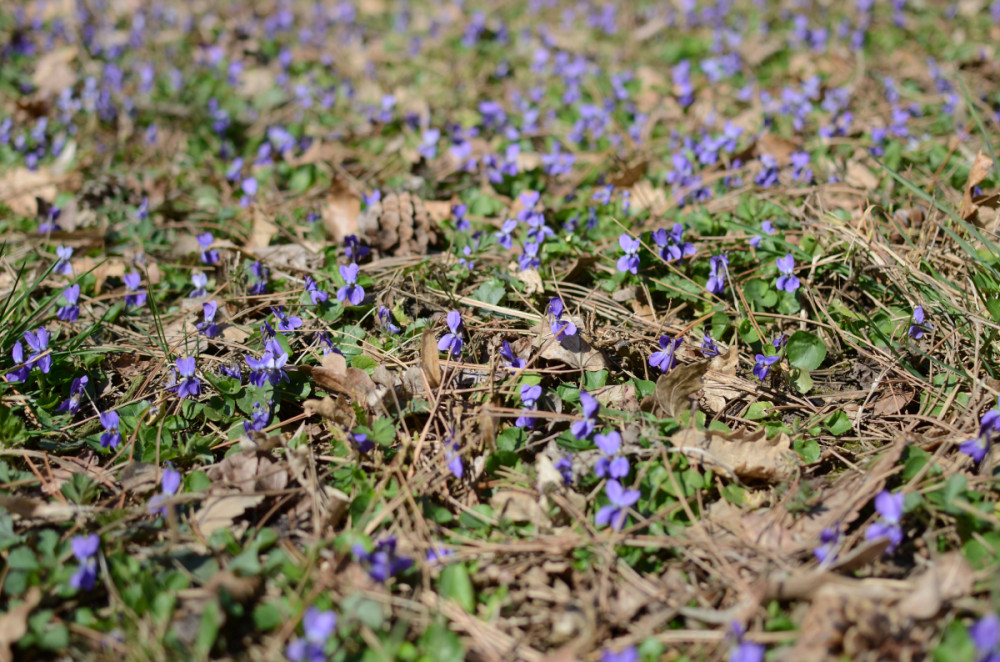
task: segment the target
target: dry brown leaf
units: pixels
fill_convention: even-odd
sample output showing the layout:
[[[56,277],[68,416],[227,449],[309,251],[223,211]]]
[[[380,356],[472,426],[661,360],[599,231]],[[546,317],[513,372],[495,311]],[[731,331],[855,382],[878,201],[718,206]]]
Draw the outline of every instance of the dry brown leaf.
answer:
[[[569,336],[557,341],[548,324],[541,324],[535,329],[538,333],[533,342],[533,346],[541,348],[540,357],[547,360],[562,362],[573,368],[589,371],[599,371],[607,368],[607,362],[602,353],[592,347],[579,333]],[[570,318],[579,328],[582,324],[582,320]]]
[[[679,449],[697,449],[695,453],[689,453],[691,461],[714,464],[744,479],[766,480],[772,482],[786,480],[794,475],[799,465],[798,457],[791,449],[791,441],[787,434],[781,433],[772,439],[766,439],[766,430],[762,428],[756,432],[738,430],[728,435],[689,428],[674,435],[670,440]]]
[[[0,616],[0,662],[13,662],[14,658],[12,648],[27,632],[27,622],[32,611],[41,601],[42,594],[38,587],[32,586],[25,595],[25,599],[18,605]]]
[[[297,270],[304,272],[313,272],[323,268],[325,261],[323,254],[306,245],[295,243],[260,247],[253,251],[260,260],[273,267]]]
[[[252,206],[252,222],[250,235],[244,247],[250,251],[255,251],[269,246],[272,239],[278,231],[277,225],[272,222],[258,205]]]
[[[714,413],[722,412],[733,399],[740,397],[742,391],[733,387],[737,379],[736,374],[739,361],[739,354],[734,344],[725,354],[720,354],[712,358],[709,364],[709,369],[703,380],[703,393],[706,406]]]
[[[50,503],[41,500],[28,497],[0,495],[0,506],[16,517],[43,520],[49,522],[63,522],[78,519],[94,511],[93,507],[72,504]]]
[[[972,593],[974,573],[972,568],[960,552],[954,551],[941,556],[919,577],[915,580],[913,590],[907,594],[898,607],[901,614],[906,617],[921,620],[933,618],[939,613],[944,605]]]
[[[421,368],[431,389],[437,388],[440,384],[442,380],[442,371],[440,365],[440,357],[434,332],[430,329],[425,329],[422,334],[421,339]]]
[[[341,243],[346,236],[359,234],[358,216],[361,212],[361,201],[351,190],[346,183],[339,180],[335,180],[322,206],[321,214],[324,225],[328,233],[336,242]]]
[[[234,453],[225,457],[222,461],[209,467],[205,473],[215,482],[223,482],[244,492],[251,493],[263,491],[279,491],[286,487],[288,480],[287,469],[265,455],[251,452],[252,453]]]
[[[629,382],[601,389],[593,394],[602,406],[611,407],[624,411],[635,412],[639,410],[639,402],[634,383]]]
[[[534,269],[528,269],[526,270],[518,271],[516,275],[525,285],[524,295],[529,296],[539,292],[544,292],[544,283],[538,271]]]
[[[247,99],[251,99],[259,96],[264,92],[274,88],[275,84],[275,75],[270,69],[263,67],[256,67],[244,70],[240,75],[239,80],[239,85],[236,91],[237,95]],[[316,143],[321,142],[317,140]]]
[[[994,162],[980,150],[977,154],[971,168],[965,185],[963,189],[963,197],[959,212],[960,216],[967,220],[972,220],[978,208],[972,199],[974,187],[978,186],[988,176]]]
[[[63,181],[63,177],[54,173],[50,168],[40,167],[33,171],[26,168],[14,168],[6,171],[0,179],[0,201],[7,205],[15,214],[34,217],[38,214],[38,205],[36,197],[50,203],[54,201],[59,189],[59,184]]]
[[[888,477],[892,473],[905,445],[905,441],[897,440],[870,467],[861,472],[845,472],[833,483],[817,490],[813,501],[816,505],[816,511],[796,517],[789,513],[784,503],[748,514],[723,512],[719,520],[722,530],[732,534],[753,548],[765,549],[774,554],[788,556],[809,551],[816,547],[823,529],[837,527],[842,530],[855,520],[860,509],[870,502],[878,492],[882,490]]]
[[[631,187],[631,198],[633,202],[633,208],[638,212],[649,210],[653,216],[658,216],[663,214],[669,209],[669,203],[666,192],[663,188],[654,186],[649,180],[643,179]]]
[[[238,517],[242,516],[245,511],[263,502],[265,497],[260,495],[250,495],[231,494],[219,496],[210,496],[203,500],[192,516],[203,537],[208,538],[214,531],[224,528],[231,528]]]
[[[370,408],[376,407],[381,400],[378,387],[368,374],[363,370],[352,367],[347,367],[343,374],[323,367],[299,366],[299,371],[310,376],[317,386],[329,391],[346,395],[353,400]]]
[[[871,412],[873,416],[878,417],[892,415],[896,415],[902,412],[907,405],[912,401],[915,395],[915,390],[905,384],[889,384],[886,388],[886,394],[879,398],[875,403],[871,405]]]
[[[709,366],[709,361],[702,361],[691,364],[678,366],[668,372],[661,375],[657,380],[654,395],[656,402],[665,415],[672,418],[676,418],[684,411],[690,411],[691,407],[690,399],[702,386],[703,377]]]
[[[490,501],[490,505],[498,515],[516,523],[533,523],[540,529],[550,527],[550,520],[534,496],[528,493],[516,490],[500,490],[494,494]]]
[[[95,481],[110,486],[115,485],[112,473],[100,466],[97,454],[88,449],[78,457],[66,456],[59,458],[58,463],[52,470],[52,480],[42,484],[42,491],[47,494],[54,494],[61,490],[62,486],[76,474],[82,474]]]
[[[55,96],[73,85],[76,81],[76,69],[72,64],[77,55],[77,48],[73,46],[68,46],[48,52],[39,59],[35,71],[32,77],[32,83],[42,97]]]

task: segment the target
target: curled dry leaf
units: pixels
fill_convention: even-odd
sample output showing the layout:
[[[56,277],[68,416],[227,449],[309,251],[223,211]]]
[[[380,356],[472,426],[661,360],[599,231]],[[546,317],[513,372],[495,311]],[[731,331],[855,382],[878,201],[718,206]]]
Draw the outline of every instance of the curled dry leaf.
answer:
[[[971,168],[965,185],[963,189],[963,196],[959,212],[960,215],[967,220],[974,220],[977,214],[978,207],[973,200],[973,192],[974,188],[984,181],[989,174],[994,162],[980,150],[977,154]]]
[[[328,234],[337,242],[341,243],[346,236],[358,234],[358,218],[361,211],[361,202],[347,184],[340,180],[334,180],[329,193],[324,202],[321,209],[321,217]]]
[[[939,558],[916,579],[912,590],[903,598],[898,607],[901,614],[906,617],[918,620],[934,619],[946,604],[970,594],[973,587],[974,571],[962,554],[956,551],[945,554]]]
[[[342,400],[337,400],[330,396],[326,396],[321,399],[308,399],[304,402],[303,407],[304,411],[307,416],[319,415],[340,425],[349,427],[353,425],[355,415],[353,409]]]
[[[77,67],[72,64],[77,55],[77,48],[73,46],[66,46],[49,52],[39,58],[36,69],[32,76],[32,83],[38,94],[44,97],[55,96],[61,93],[66,89],[72,87],[76,81],[76,75]]]
[[[193,518],[203,536],[208,537],[217,529],[233,526],[233,521],[248,509],[261,503],[266,496],[259,492],[270,492],[283,490],[288,484],[288,471],[286,467],[272,460],[264,454],[252,453],[234,453],[216,464],[209,467],[206,473],[213,482],[209,496],[204,499],[194,513]]]
[[[533,523],[540,529],[547,528],[551,525],[548,517],[534,496],[526,492],[515,490],[500,490],[494,494],[490,501],[490,505],[498,515],[516,523]]]
[[[703,384],[703,394],[706,407],[714,413],[718,413],[724,410],[730,402],[742,395],[743,391],[733,386],[740,381],[736,376],[739,359],[739,355],[734,344],[726,353],[713,357],[709,363],[709,368],[704,377]]]
[[[709,362],[703,361],[696,363],[678,366],[669,372],[661,375],[657,380],[654,395],[656,403],[666,416],[676,418],[684,411],[689,411],[691,407],[691,396],[697,392],[702,386],[703,378],[709,366]]]
[[[535,328],[539,333],[534,340],[533,345],[540,348],[540,357],[544,359],[563,363],[575,369],[582,369],[588,371],[599,371],[607,368],[607,361],[601,352],[595,349],[578,333],[557,341],[548,324],[542,324]],[[578,327],[582,325],[582,320],[570,318]]]
[[[531,296],[536,293],[544,292],[544,284],[540,274],[536,269],[528,269],[526,270],[518,271],[516,275],[525,285],[524,296]]]
[[[440,360],[436,337],[431,329],[425,329],[422,334],[421,339],[421,368],[431,389],[437,388],[440,384],[442,380],[442,373],[440,365]]]
[[[27,632],[28,619],[32,611],[39,603],[42,597],[40,589],[33,585],[27,592],[23,601],[0,616],[0,662],[12,662],[15,658],[11,649]]]
[[[794,476],[799,465],[798,457],[791,448],[791,439],[783,432],[768,440],[764,428],[754,432],[739,430],[728,435],[689,428],[674,435],[670,440],[674,446],[682,450],[695,450],[687,454],[692,461],[715,465],[742,478],[774,482],[788,479]]]
[[[374,408],[382,402],[379,394],[380,390],[368,374],[359,368],[349,367],[342,373],[337,372],[323,367],[299,366],[299,371],[309,375],[318,386],[328,391],[342,394],[369,408]],[[385,391],[384,387],[381,391]]]

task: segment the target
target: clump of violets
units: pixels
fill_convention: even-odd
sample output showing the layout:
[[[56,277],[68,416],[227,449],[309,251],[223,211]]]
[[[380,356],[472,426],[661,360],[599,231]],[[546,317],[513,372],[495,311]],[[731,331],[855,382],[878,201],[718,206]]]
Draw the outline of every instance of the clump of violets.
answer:
[[[605,494],[610,503],[600,508],[595,516],[595,524],[602,527],[610,525],[612,529],[617,531],[621,530],[626,522],[628,509],[636,503],[640,496],[639,490],[635,489],[630,490],[623,487],[618,480],[609,480],[605,486]]]
[[[641,241],[637,238],[633,238],[627,234],[622,234],[619,238],[619,245],[625,254],[618,259],[617,264],[617,270],[620,272],[629,272],[636,275],[640,264],[638,252],[641,247]]]
[[[123,276],[123,280],[125,284],[126,288],[125,305],[131,307],[138,307],[145,304],[147,296],[146,291],[141,289],[141,275],[137,272],[131,272]]]
[[[981,417],[979,433],[977,437],[968,440],[959,445],[959,451],[970,456],[977,463],[982,461],[986,455],[993,436],[1000,432],[1000,399],[999,397],[997,407],[988,411]]]
[[[881,519],[869,525],[865,532],[866,541],[884,537],[889,538],[890,544],[887,551],[892,553],[903,540],[903,532],[901,526],[905,497],[903,493],[891,493],[884,489],[875,498],[875,508]]]
[[[86,536],[76,536],[71,539],[71,546],[73,555],[80,565],[70,578],[70,585],[73,589],[88,591],[92,590],[96,584],[97,576],[97,556],[100,546],[100,537],[94,533]]]
[[[613,479],[621,479],[628,475],[630,468],[628,460],[619,454],[621,443],[621,436],[619,432],[613,431],[606,434],[597,433],[593,441],[604,455],[597,461],[594,467],[594,474],[599,478],[609,477]]]
[[[304,637],[298,637],[289,642],[285,651],[287,659],[291,662],[321,662],[327,659],[325,651],[326,645],[336,629],[337,617],[333,611],[322,611],[311,605],[304,613],[302,622]]]
[[[671,338],[666,335],[661,335],[659,339],[659,344],[660,350],[651,354],[649,361],[650,366],[658,368],[664,372],[668,372],[677,365],[676,351],[683,343],[683,337]]]
[[[120,427],[120,421],[118,413],[114,411],[102,412],[98,415],[104,431],[100,438],[100,443],[103,448],[116,448],[119,444],[121,440]]]
[[[519,393],[523,409],[521,415],[516,419],[515,426],[525,428],[532,428],[535,422],[535,417],[528,415],[528,413],[537,410],[537,403],[542,395],[542,387],[538,385],[523,384]]]
[[[460,355],[463,345],[463,340],[461,334],[461,328],[463,324],[460,312],[456,310],[448,312],[446,322],[450,332],[444,335],[439,341],[437,346],[439,351],[447,352],[451,356],[456,356]]]
[[[199,395],[201,391],[201,381],[195,376],[196,366],[195,357],[182,357],[175,360],[176,369],[180,379],[178,383],[170,388],[170,390],[175,390],[179,398],[183,399],[189,397],[193,397]]]
[[[564,307],[563,303],[559,297],[553,297],[550,301],[548,307],[548,313],[553,316],[550,325],[550,330],[558,341],[566,337],[575,335],[578,329],[574,323],[568,320],[563,320],[562,315],[564,311]]]
[[[800,281],[798,277],[794,275],[795,263],[793,256],[789,253],[785,257],[777,259],[776,264],[781,275],[778,277],[776,286],[779,291],[784,291],[789,293],[793,293],[800,287]]]
[[[23,338],[31,353],[25,361],[24,347],[20,341],[16,341],[12,349],[12,358],[15,364],[21,366],[7,374],[7,380],[13,382],[22,382],[26,381],[31,371],[37,368],[42,374],[47,374],[51,368],[52,360],[51,355],[47,353],[50,337],[48,330],[44,327],[39,327],[36,332],[24,331]]]
[[[669,233],[666,229],[660,228],[652,233],[652,240],[659,248],[659,255],[663,260],[668,262],[692,256],[696,253],[696,248],[692,243],[683,241],[685,229],[681,223],[675,223]]]
[[[167,516],[167,507],[164,503],[178,492],[182,481],[182,476],[180,472],[169,466],[165,467],[161,476],[161,492],[153,497],[148,504],[150,514],[157,514],[163,516]]]
[[[201,262],[207,265],[214,265],[219,263],[220,259],[218,251],[210,248],[214,241],[214,236],[209,231],[197,236],[197,240],[201,249],[200,258]]]
[[[245,361],[252,371],[250,381],[254,386],[262,387],[266,381],[274,386],[289,380],[284,368],[289,358],[276,339],[272,338],[265,342],[265,350],[259,359],[246,354]]]
[[[386,582],[392,577],[410,568],[413,564],[413,560],[397,553],[397,538],[389,536],[376,543],[374,549],[370,552],[366,551],[365,547],[361,545],[355,545],[352,551],[357,560],[365,566],[371,578],[378,582]]]
[[[80,284],[73,284],[62,291],[62,299],[66,302],[57,309],[57,319],[72,323],[78,319],[80,310],[78,302],[80,293]]]
[[[767,356],[758,353],[754,356],[756,362],[753,369],[753,375],[763,382],[768,377],[771,367],[781,358],[777,355],[771,356]]]
[[[56,410],[58,412],[68,412],[72,417],[78,412],[84,392],[89,380],[87,375],[73,379],[71,384],[69,398],[63,401]]]
[[[709,278],[706,285],[706,289],[713,294],[720,294],[724,291],[729,260],[727,255],[724,254],[710,257],[710,267]]]
[[[595,429],[597,421],[596,417],[599,410],[599,403],[592,395],[585,391],[580,391],[580,401],[584,419],[576,421],[571,425],[571,432],[577,440],[588,439]]]
[[[969,635],[976,652],[976,662],[1000,662],[1000,617],[992,613],[984,616],[970,627]]]
[[[912,315],[912,322],[908,330],[909,337],[915,340],[921,339],[925,333],[933,329],[933,325],[925,324],[925,314],[922,306],[919,305],[914,308]]]
[[[339,301],[348,303],[351,305],[360,305],[364,299],[365,295],[365,291],[357,282],[360,268],[357,263],[349,263],[351,264],[338,266],[341,277],[345,280],[345,285],[338,290],[337,297]]]

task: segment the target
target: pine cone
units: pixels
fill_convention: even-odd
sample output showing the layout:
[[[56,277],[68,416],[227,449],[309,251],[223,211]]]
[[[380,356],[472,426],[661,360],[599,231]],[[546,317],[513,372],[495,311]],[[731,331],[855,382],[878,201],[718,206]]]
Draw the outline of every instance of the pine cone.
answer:
[[[372,247],[384,255],[402,256],[425,255],[429,247],[436,244],[437,236],[433,229],[430,216],[422,200],[414,195],[405,192],[397,194],[390,193],[358,217],[359,233],[364,236]]]

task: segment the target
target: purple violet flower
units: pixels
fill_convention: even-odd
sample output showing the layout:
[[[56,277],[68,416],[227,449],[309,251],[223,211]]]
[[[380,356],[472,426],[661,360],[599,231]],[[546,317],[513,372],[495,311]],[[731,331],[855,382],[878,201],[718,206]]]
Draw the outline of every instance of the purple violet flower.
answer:
[[[609,477],[613,479],[621,479],[628,475],[630,468],[629,462],[625,457],[618,455],[621,443],[621,436],[619,432],[613,431],[607,434],[597,433],[594,438],[595,443],[604,455],[597,462],[594,467],[594,474],[599,478]]]
[[[302,621],[304,637],[298,637],[290,641],[285,650],[286,657],[291,662],[324,662],[327,658],[325,651],[326,644],[336,630],[337,618],[333,611],[322,611],[311,605],[305,612]]]
[[[214,241],[214,237],[209,231],[197,236],[197,240],[202,249],[200,256],[201,261],[205,264],[210,265],[215,265],[220,261],[220,257],[218,251],[209,249]]]
[[[72,323],[78,319],[80,310],[78,302],[80,291],[80,284],[74,284],[63,290],[62,297],[66,303],[57,310],[57,319]]]
[[[619,238],[619,245],[626,254],[619,258],[616,266],[619,272],[630,272],[636,275],[640,263],[638,252],[641,247],[641,241],[637,238],[634,239],[627,234],[622,234]]]
[[[309,296],[313,306],[318,305],[327,301],[329,296],[327,292],[320,290],[316,281],[311,276],[305,276],[304,283],[305,291]]]
[[[165,517],[167,514],[167,506],[163,504],[170,497],[175,495],[179,489],[182,481],[182,477],[180,473],[168,465],[163,471],[161,478],[161,493],[153,497],[148,504],[150,514],[158,514]]]
[[[141,281],[141,275],[137,272],[131,272],[123,276],[123,280],[125,284],[127,292],[125,299],[126,306],[132,307],[136,307],[144,305],[146,301],[147,295],[145,291],[140,289]]]
[[[457,356],[461,353],[463,342],[460,331],[462,324],[461,314],[456,309],[448,313],[446,320],[450,333],[444,335],[438,342],[438,351],[447,351],[450,356]]]
[[[70,389],[70,396],[59,405],[56,410],[58,412],[69,412],[72,416],[76,414],[79,409],[85,389],[89,381],[88,376],[73,378]]]
[[[789,253],[783,258],[778,258],[776,262],[777,267],[781,275],[777,280],[777,289],[780,291],[785,291],[789,293],[793,293],[800,287],[800,279],[794,275],[795,264],[793,256]]]
[[[378,542],[370,553],[361,545],[355,545],[352,551],[359,562],[366,566],[370,577],[377,582],[387,582],[389,578],[410,568],[413,564],[412,559],[398,554],[396,550],[397,540],[393,537],[386,537]]]
[[[588,438],[593,433],[596,426],[596,416],[599,410],[599,402],[591,395],[585,391],[580,391],[580,402],[584,418],[571,424],[571,432],[576,439],[581,440]]]
[[[301,318],[296,316],[291,316],[285,313],[282,306],[280,306],[271,308],[272,312],[278,320],[277,329],[284,333],[290,332],[302,326],[303,322]]]
[[[891,554],[902,541],[904,536],[901,526],[905,497],[901,492],[893,494],[885,489],[875,497],[875,509],[882,519],[870,524],[865,533],[865,539],[870,540],[883,537],[888,537],[890,545],[887,550]]]
[[[360,305],[364,299],[365,295],[365,291],[361,286],[356,283],[360,268],[356,262],[351,264],[339,266],[339,271],[346,284],[338,290],[337,297],[340,302],[349,302],[350,305]]]
[[[992,613],[984,616],[969,628],[969,635],[977,653],[976,662],[1000,662],[1000,617]]]
[[[837,527],[827,527],[822,530],[820,534],[820,546],[814,548],[813,552],[814,556],[819,562],[824,563],[828,560],[832,560],[836,558],[836,546],[839,539],[839,532]]]
[[[922,338],[925,332],[932,330],[933,326],[925,324],[925,314],[922,307],[919,305],[914,308],[912,317],[913,321],[908,330],[908,335],[913,339],[918,340]]]
[[[762,381],[766,379],[773,364],[779,360],[780,356],[765,356],[761,354],[756,354],[755,358],[756,362],[752,372],[758,379]]]
[[[378,321],[389,334],[396,335],[400,333],[400,327],[394,323],[391,311],[386,306],[379,306],[376,312],[376,316]]]
[[[610,525],[612,529],[617,531],[624,527],[627,516],[627,510],[637,502],[640,496],[640,491],[636,489],[630,490],[625,489],[617,480],[609,480],[605,486],[605,494],[611,503],[600,508],[595,516],[595,525],[600,526]]]
[[[507,219],[499,232],[495,233],[500,246],[508,250],[512,249],[512,233],[518,228],[518,221],[514,219]]]
[[[267,425],[270,415],[269,410],[262,407],[259,402],[255,402],[250,413],[250,420],[243,421],[243,425],[245,433],[248,437],[252,437],[252,432],[262,432]]]
[[[71,262],[71,258],[74,252],[73,247],[58,246],[56,250],[57,256],[57,261],[52,270],[53,272],[68,276],[72,276],[74,272]]]
[[[683,344],[683,337],[671,338],[666,335],[661,335],[659,339],[659,345],[661,351],[655,352],[650,356],[649,362],[650,366],[658,368],[664,372],[668,372],[676,366],[677,360],[675,353],[678,348]]]
[[[500,356],[505,362],[508,369],[514,371],[521,369],[526,365],[526,361],[514,354],[510,344],[508,341],[504,340],[499,351]]]
[[[284,381],[290,381],[284,369],[289,357],[276,340],[272,338],[265,343],[265,350],[260,359],[256,359],[249,355],[245,355],[245,360],[247,364],[253,371],[250,377],[250,382],[256,386],[262,387],[265,381],[275,386]]]
[[[561,317],[564,311],[564,307],[563,303],[559,297],[553,297],[550,301],[548,307],[548,312],[554,317],[550,324],[550,329],[557,340],[561,340],[566,337],[576,335],[578,329],[575,324],[568,320],[562,320]]]
[[[211,300],[203,303],[203,322],[197,324],[196,327],[200,334],[210,338],[219,335],[219,330],[214,321],[218,306],[215,300]]]
[[[723,293],[725,286],[726,276],[728,272],[728,256],[724,254],[710,257],[710,269],[709,278],[706,285],[706,289],[710,292],[717,295]]]
[[[116,448],[121,440],[121,436],[119,427],[120,423],[119,416],[116,411],[109,411],[107,412],[100,412],[99,417],[100,421],[105,431],[100,438],[100,443],[103,448]]]
[[[73,555],[79,563],[79,567],[70,579],[70,586],[75,589],[89,591],[93,589],[96,584],[97,576],[97,562],[96,557],[100,547],[100,538],[95,533],[85,536],[76,536],[71,539],[71,546]]]
[[[207,294],[207,277],[204,273],[196,272],[191,274],[191,281],[195,288],[189,295],[189,298],[194,298],[208,295]]]
[[[195,357],[184,357],[175,359],[175,365],[178,373],[181,378],[180,383],[170,388],[176,391],[178,397],[182,399],[199,395],[201,391],[201,381],[195,376],[196,366]]]
[[[542,395],[542,387],[538,385],[523,384],[520,391],[520,396],[523,406],[522,414],[518,417],[515,423],[516,426],[529,429],[534,426],[535,418],[526,414],[537,409],[537,402]]]
[[[600,662],[639,662],[639,654],[637,648],[634,646],[630,646],[623,649],[619,652],[615,653],[608,649],[604,649]]]
[[[761,230],[768,235],[772,235],[776,231],[770,220],[762,222]],[[749,243],[754,247],[759,247],[762,238],[761,235],[755,235],[749,239]]]
[[[701,346],[701,351],[704,356],[709,357],[714,357],[719,355],[720,351],[714,339],[707,333],[704,334]]]

